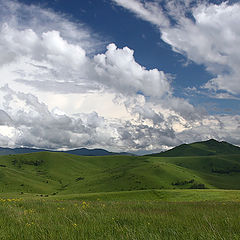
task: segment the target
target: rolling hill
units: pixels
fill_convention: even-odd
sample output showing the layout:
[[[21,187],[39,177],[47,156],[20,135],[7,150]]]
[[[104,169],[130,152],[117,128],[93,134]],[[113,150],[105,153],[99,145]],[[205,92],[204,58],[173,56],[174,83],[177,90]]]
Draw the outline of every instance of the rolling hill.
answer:
[[[201,142],[197,142],[190,144],[183,144],[167,151],[159,153],[149,155],[149,156],[158,157],[172,157],[193,156],[202,156],[219,155],[240,154],[240,147],[235,146],[226,142],[219,142],[213,139],[212,139],[205,141]]]
[[[136,156],[121,156],[117,155],[105,156],[79,156],[71,154],[58,152],[40,152],[24,154],[13,154],[0,156],[0,193],[12,192],[19,193],[53,194],[69,194],[128,191],[158,189],[197,189],[201,188],[218,189],[240,189],[240,154],[238,154],[238,149],[229,144],[221,143],[211,140],[205,142],[192,144],[184,146],[182,153],[180,147],[167,151],[168,155],[160,157],[155,155],[138,157]],[[227,148],[218,149],[223,144]],[[189,151],[185,146],[189,146]],[[192,149],[198,149],[193,152]],[[228,148],[229,154],[226,153]],[[194,153],[199,155],[193,156]]]

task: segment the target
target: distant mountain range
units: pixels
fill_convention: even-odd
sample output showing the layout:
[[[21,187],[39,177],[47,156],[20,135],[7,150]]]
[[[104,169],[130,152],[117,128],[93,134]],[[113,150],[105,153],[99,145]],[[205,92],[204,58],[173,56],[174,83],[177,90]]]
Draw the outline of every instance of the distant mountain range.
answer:
[[[124,152],[118,153],[114,152],[110,152],[106,150],[102,149],[91,149],[83,148],[65,151],[55,151],[43,149],[27,148],[0,148],[0,155],[19,154],[31,153],[40,152],[59,152],[72,154],[82,156],[98,156],[117,155],[127,155],[131,156],[134,154]]]
[[[181,157],[188,156],[203,156],[231,154],[240,154],[240,148],[224,141],[220,142],[211,138],[210,140],[188,144],[183,144],[166,151],[147,155],[147,156],[158,157],[176,157],[183,156]],[[134,154],[125,152],[115,153],[117,152],[110,152],[106,150],[102,149],[91,149],[83,148],[71,150],[63,151],[55,151],[43,149],[27,148],[0,148],[0,155],[19,154],[29,153],[42,152],[59,152],[82,156],[98,156],[119,155],[123,155],[134,156]]]
[[[222,141],[220,142],[213,139],[208,140],[200,142],[196,142],[191,144],[183,144],[176,147],[167,151],[162,152],[148,155],[148,156],[159,157],[174,157],[195,156],[204,156],[232,154],[240,154],[240,147],[238,147],[229,143]]]

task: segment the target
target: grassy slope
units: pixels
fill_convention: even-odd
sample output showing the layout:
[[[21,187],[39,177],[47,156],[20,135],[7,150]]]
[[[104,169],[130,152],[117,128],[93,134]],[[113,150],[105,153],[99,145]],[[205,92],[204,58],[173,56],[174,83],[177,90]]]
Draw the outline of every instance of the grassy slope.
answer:
[[[183,144],[167,151],[150,155],[150,156],[157,157],[176,157],[183,156],[181,157],[188,156],[202,156],[219,155],[240,154],[240,147],[235,146],[226,142],[219,142],[213,139],[210,140],[201,142],[197,142],[190,144]]]
[[[59,153],[40,152],[38,153],[4,156],[0,157],[0,188],[0,192],[24,192],[44,194],[51,194],[55,193],[62,194],[72,194],[96,192],[109,192],[154,189],[190,188],[195,183],[199,183],[204,184],[208,188],[240,189],[240,172],[235,172],[240,169],[240,155],[232,155],[192,157],[175,157],[161,158],[153,157],[115,156],[93,157],[85,157]],[[212,172],[212,169],[218,170],[227,169],[231,172],[227,174]],[[194,183],[186,183],[178,185],[172,183],[188,181],[194,179]]]
[[[151,158],[151,161],[158,163],[160,162],[164,162],[168,164],[173,164],[182,167],[186,171],[191,170],[197,176],[204,180],[209,185],[216,187],[214,188],[231,189],[240,189],[240,155],[214,155],[212,156],[188,157],[179,157]]]
[[[93,157],[81,157],[67,154],[57,153],[51,153],[41,152],[41,153],[7,156],[0,156],[0,165],[6,165],[6,167],[0,167],[0,192],[19,191],[28,192],[51,193],[55,192],[74,193],[92,192],[113,191],[159,188],[167,188],[171,187],[171,182],[176,181],[180,178],[193,178],[191,171],[183,173],[179,167],[174,165],[163,163],[157,165],[143,157],[119,156]]]

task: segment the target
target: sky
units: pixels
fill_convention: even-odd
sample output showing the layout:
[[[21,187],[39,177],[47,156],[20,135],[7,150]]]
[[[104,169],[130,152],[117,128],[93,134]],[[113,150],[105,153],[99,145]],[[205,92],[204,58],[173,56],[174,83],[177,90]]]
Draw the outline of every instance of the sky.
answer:
[[[180,144],[206,140],[213,138],[220,141],[225,141],[240,146],[240,27],[240,1],[170,0],[89,0],[82,1],[67,0],[0,0],[0,147],[30,147],[60,150],[79,148],[103,148],[110,151],[126,151],[140,154],[163,151]]]

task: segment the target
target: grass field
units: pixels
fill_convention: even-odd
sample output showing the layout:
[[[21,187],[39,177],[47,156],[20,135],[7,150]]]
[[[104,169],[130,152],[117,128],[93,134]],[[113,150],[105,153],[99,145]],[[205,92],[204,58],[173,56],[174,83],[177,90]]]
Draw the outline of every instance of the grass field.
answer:
[[[101,240],[108,239],[130,239],[174,239],[178,240],[181,239],[240,239],[240,225],[239,221],[240,207],[240,191],[208,190],[160,190],[158,191],[144,191],[113,193],[66,195],[50,197],[39,197],[28,194],[20,197],[13,194],[1,194],[0,199],[0,239],[32,240],[63,239],[79,239],[88,240],[97,239]]]
[[[0,240],[69,240],[73,239],[88,240],[145,240],[214,239],[240,239],[240,154],[232,154],[212,155],[213,149],[196,145],[202,156],[164,156],[119,156],[85,157],[62,153],[46,152],[0,156]],[[206,152],[211,154],[204,156]]]

